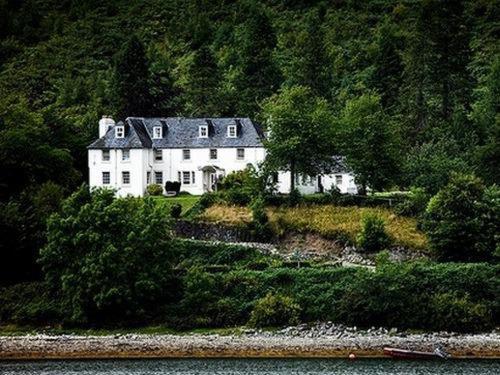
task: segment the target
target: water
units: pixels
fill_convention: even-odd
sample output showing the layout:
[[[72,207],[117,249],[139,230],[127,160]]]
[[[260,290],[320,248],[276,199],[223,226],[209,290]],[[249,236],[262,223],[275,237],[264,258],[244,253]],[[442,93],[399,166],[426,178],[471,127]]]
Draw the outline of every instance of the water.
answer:
[[[47,361],[0,362],[0,375],[30,375],[34,374],[53,375],[142,375],[158,374],[167,375],[173,374],[192,375],[251,375],[255,374],[284,375],[296,374],[307,375],[353,375],[362,374],[367,375],[386,374],[453,374],[496,375],[500,374],[500,361],[488,360],[456,360],[410,361],[379,359],[367,359],[351,361],[340,359],[167,359],[163,360],[121,360]]]

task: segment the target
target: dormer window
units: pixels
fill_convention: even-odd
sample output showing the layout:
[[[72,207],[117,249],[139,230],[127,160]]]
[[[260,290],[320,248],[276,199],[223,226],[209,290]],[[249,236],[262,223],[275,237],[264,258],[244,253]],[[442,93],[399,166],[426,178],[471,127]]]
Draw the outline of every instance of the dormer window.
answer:
[[[202,125],[204,126],[199,126],[199,137],[202,138],[207,138],[208,136],[208,126],[206,125]]]
[[[156,139],[161,139],[162,137],[162,127],[160,126],[157,126],[153,127],[153,138]]]
[[[229,125],[227,131],[227,137],[232,138],[236,138],[237,136],[237,129],[236,125]]]
[[[115,129],[115,137],[118,138],[123,138],[125,137],[125,133],[124,126],[116,126]]]

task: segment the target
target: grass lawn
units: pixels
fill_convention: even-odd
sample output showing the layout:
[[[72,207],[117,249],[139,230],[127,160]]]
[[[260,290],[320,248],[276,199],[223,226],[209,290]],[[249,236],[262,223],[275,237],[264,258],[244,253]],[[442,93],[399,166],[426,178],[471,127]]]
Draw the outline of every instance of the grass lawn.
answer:
[[[169,197],[161,196],[157,196],[153,197],[157,202],[160,205],[167,209],[172,205],[176,203],[180,204],[182,207],[182,214],[184,214],[199,200],[200,196],[188,195],[182,195],[184,196]]]
[[[383,218],[386,224],[387,231],[394,240],[395,244],[415,249],[422,250],[426,249],[427,243],[425,235],[417,229],[416,219],[396,215],[393,211],[384,208],[352,207],[342,207],[330,205],[316,205],[310,206],[268,208],[268,213],[272,227],[278,233],[288,230],[309,231],[329,237],[337,237],[345,234],[351,241],[355,241],[357,235],[361,229],[360,221],[365,214],[372,213],[376,214]],[[201,219],[209,221],[225,223],[231,225],[239,225],[252,220],[251,213],[248,208],[222,205],[215,205],[210,207],[201,215]]]

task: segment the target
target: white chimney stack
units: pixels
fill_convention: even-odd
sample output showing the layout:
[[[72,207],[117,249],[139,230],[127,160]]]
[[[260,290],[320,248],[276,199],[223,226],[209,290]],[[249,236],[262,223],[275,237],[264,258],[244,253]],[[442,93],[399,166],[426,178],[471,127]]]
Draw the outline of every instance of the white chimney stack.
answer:
[[[115,121],[109,116],[103,115],[102,119],[99,122],[99,138],[102,138],[106,134],[109,129],[115,125]]]

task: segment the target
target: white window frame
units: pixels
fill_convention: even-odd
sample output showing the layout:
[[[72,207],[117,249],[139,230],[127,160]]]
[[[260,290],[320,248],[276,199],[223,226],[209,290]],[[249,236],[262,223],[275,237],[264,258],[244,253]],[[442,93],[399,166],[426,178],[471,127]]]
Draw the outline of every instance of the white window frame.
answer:
[[[155,149],[154,152],[154,161],[157,162],[162,162],[163,160],[163,150],[161,149]]]
[[[122,161],[130,161],[130,149],[122,149]]]
[[[131,181],[130,171],[122,171],[122,184],[125,185],[130,185]],[[128,182],[126,181],[127,179],[128,181]]]
[[[227,129],[227,137],[230,138],[236,138],[237,136],[237,126],[235,125],[229,125]]]
[[[209,149],[209,159],[212,160],[217,160],[218,158],[218,150],[216,149]],[[211,157],[213,156],[212,152],[214,152],[214,156],[216,157]]]
[[[202,138],[208,138],[208,126],[206,125],[202,125],[200,126],[199,127],[199,137]]]
[[[163,136],[162,127],[160,126],[154,126],[153,129],[153,139],[161,139]]]
[[[163,171],[155,171],[154,174],[154,180],[155,184],[159,184],[159,185],[163,186]],[[158,177],[161,176],[161,182],[158,182]]]
[[[103,171],[102,174],[102,185],[110,185],[111,181],[111,175],[109,171]],[[106,175],[106,179],[105,177]],[[107,183],[106,181],[107,179]]]
[[[344,176],[336,174],[338,175],[335,175],[335,185],[337,186],[342,185],[343,181],[343,177]]]
[[[116,126],[115,129],[115,137],[119,139],[121,139],[125,137],[125,130],[124,126]]]
[[[182,160],[191,160],[191,150],[189,149],[183,149],[182,152]]]
[[[245,160],[245,149],[243,148],[237,148],[236,151],[237,154],[236,157],[237,160]],[[242,151],[242,156],[240,156],[240,151]]]
[[[109,162],[110,160],[110,150],[102,150],[102,161],[105,162]]]

